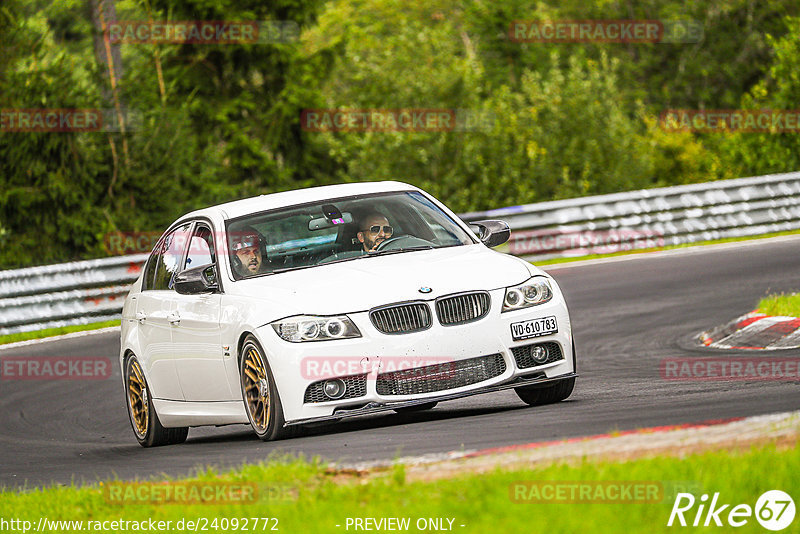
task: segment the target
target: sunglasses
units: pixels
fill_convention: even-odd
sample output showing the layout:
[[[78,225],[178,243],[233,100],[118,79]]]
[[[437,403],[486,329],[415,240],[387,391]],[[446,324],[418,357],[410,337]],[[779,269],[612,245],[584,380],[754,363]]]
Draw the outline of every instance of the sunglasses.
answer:
[[[392,235],[393,231],[393,227],[389,225],[383,225],[385,226],[378,225],[374,225],[369,228],[370,233],[376,234],[380,233],[382,227],[384,233],[388,236]]]

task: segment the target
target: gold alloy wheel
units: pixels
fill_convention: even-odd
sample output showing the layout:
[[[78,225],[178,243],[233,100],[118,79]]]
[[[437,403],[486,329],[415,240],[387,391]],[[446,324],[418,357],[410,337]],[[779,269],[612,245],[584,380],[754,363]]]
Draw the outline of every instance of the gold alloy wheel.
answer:
[[[132,359],[128,367],[128,397],[130,414],[138,435],[143,438],[147,433],[149,422],[149,405],[147,388],[140,365],[136,359]]]
[[[270,402],[269,383],[262,359],[255,346],[248,345],[245,352],[242,379],[246,403],[251,419],[258,432],[265,433],[270,423]]]

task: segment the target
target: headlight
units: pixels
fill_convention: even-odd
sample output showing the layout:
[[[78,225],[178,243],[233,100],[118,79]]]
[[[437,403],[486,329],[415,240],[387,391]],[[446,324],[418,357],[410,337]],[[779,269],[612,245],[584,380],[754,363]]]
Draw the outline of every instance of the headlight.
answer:
[[[541,276],[537,276],[520,285],[506,288],[502,311],[503,312],[530,307],[550,301],[552,299],[553,293],[549,280]]]
[[[271,324],[276,333],[283,339],[290,342],[319,341],[337,339],[362,337],[360,332],[351,320],[346,316],[327,317],[313,316],[294,316]]]

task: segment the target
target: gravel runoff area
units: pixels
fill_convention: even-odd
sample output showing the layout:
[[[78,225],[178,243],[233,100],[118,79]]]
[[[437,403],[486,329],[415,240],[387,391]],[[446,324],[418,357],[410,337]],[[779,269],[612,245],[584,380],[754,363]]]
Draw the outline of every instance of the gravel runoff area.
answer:
[[[691,454],[708,451],[727,450],[734,451],[771,443],[780,448],[795,447],[800,436],[800,411],[790,412],[719,421],[651,428],[565,440],[524,444],[505,447],[401,458],[392,461],[352,463],[348,464],[330,463],[329,471],[344,476],[366,477],[383,475],[396,464],[403,464],[407,480],[431,480],[456,476],[465,472],[478,473],[507,468],[511,469],[590,460],[604,460],[619,461],[652,456],[671,456],[679,458]]]

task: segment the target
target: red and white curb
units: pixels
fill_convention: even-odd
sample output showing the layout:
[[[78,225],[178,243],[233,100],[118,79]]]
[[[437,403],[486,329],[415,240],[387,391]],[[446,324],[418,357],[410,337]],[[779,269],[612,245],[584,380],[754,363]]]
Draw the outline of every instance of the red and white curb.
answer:
[[[783,316],[769,316],[754,310],[724,325],[700,334],[699,339],[704,346],[721,349],[740,349],[759,350],[790,349],[800,347],[800,318]]]

